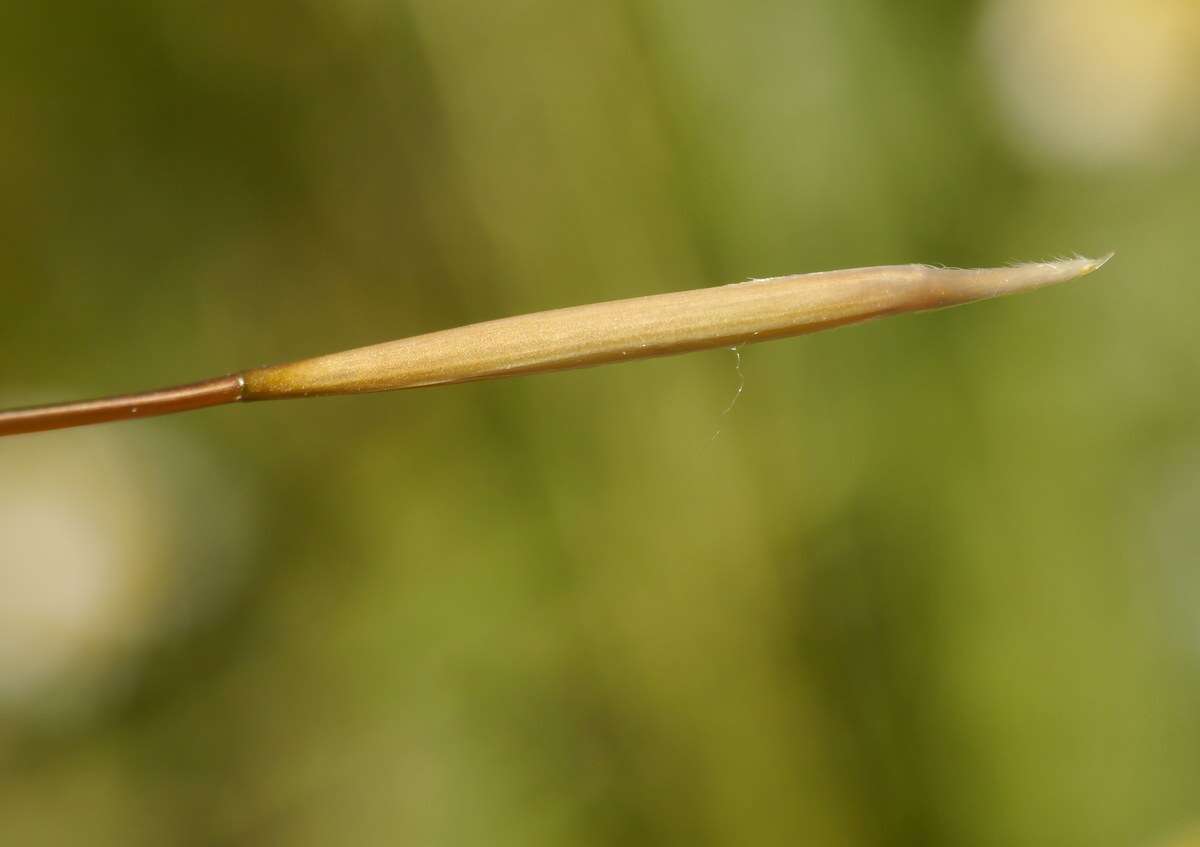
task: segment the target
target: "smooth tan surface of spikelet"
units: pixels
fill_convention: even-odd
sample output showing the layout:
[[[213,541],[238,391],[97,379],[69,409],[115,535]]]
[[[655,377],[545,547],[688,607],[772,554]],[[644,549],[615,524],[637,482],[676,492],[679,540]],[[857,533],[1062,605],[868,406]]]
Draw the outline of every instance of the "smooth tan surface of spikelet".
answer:
[[[572,307],[485,322],[247,372],[245,399],[362,393],[454,383],[557,370],[750,343],[816,331],[897,313],[930,310],[1034,289],[1083,276],[1107,262],[1107,257],[1097,260],[1079,258],[990,269],[964,270],[915,265],[885,266],[771,278],[715,287]]]
[[[893,314],[935,309],[1034,289],[1080,277],[1099,268],[1110,256],[1097,260],[1078,258],[1000,268],[967,270],[915,265],[884,266],[764,279],[716,287],[577,306],[490,321],[170,388],[113,397],[0,412],[0,436],[167,414],[242,401],[375,392],[515,376],[745,344],[818,331]]]

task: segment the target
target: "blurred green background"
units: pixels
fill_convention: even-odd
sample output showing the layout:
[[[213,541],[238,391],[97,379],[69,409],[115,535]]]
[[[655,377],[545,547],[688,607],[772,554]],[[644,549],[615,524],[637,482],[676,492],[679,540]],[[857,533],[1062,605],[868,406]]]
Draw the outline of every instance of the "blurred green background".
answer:
[[[18,405],[157,386],[525,311],[795,272],[916,261],[965,266],[1119,251],[1102,273],[1047,292],[743,349],[744,393],[725,415],[739,379],[729,351],[502,382],[368,397],[271,404],[6,440],[0,446],[0,844],[473,844],[1185,845],[1200,819],[1200,245],[1200,7],[1189,0],[988,0],[981,2],[606,0],[334,0],[325,3],[47,2],[0,10],[0,403]]]

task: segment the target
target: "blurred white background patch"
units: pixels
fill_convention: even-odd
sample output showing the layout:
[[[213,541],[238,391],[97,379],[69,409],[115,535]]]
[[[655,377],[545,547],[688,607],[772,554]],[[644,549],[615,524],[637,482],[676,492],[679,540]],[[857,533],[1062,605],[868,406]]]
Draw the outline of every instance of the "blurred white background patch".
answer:
[[[13,438],[0,442],[0,674],[0,714],[41,724],[70,722],[89,715],[127,687],[147,650],[160,640],[219,608],[245,572],[249,523],[243,489],[209,456],[201,456],[194,444],[162,438],[161,433],[134,424]]]
[[[1190,0],[992,0],[985,7],[980,26],[981,49],[1009,127],[1020,147],[1032,155],[1090,167],[1170,160],[1177,151],[1194,141],[1197,136],[1200,68],[1200,4]]]

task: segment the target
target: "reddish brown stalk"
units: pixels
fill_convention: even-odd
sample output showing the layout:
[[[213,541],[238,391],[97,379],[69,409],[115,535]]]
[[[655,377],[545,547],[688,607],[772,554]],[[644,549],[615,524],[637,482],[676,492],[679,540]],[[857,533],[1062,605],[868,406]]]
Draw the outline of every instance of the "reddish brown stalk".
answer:
[[[128,395],[93,400],[43,406],[0,412],[0,436],[35,432],[122,420],[162,415],[236,402],[242,398],[244,382],[241,376],[233,375],[181,386]]]

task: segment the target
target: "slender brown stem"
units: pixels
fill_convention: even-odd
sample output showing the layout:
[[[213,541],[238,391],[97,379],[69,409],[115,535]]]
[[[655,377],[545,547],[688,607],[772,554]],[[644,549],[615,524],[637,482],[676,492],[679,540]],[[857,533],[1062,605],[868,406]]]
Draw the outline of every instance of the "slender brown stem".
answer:
[[[0,436],[169,413],[239,401],[375,392],[530,374],[745,344],[813,332],[894,314],[930,310],[1034,289],[1087,275],[1108,260],[1081,258],[1000,268],[967,270],[914,265],[883,266],[791,276],[572,307],[485,322],[270,367],[190,385],[135,395],[0,413]]]
[[[0,412],[0,436],[35,432],[121,420],[162,415],[236,402],[242,398],[244,382],[241,376],[233,375],[180,386],[140,393],[93,400],[50,405]]]

